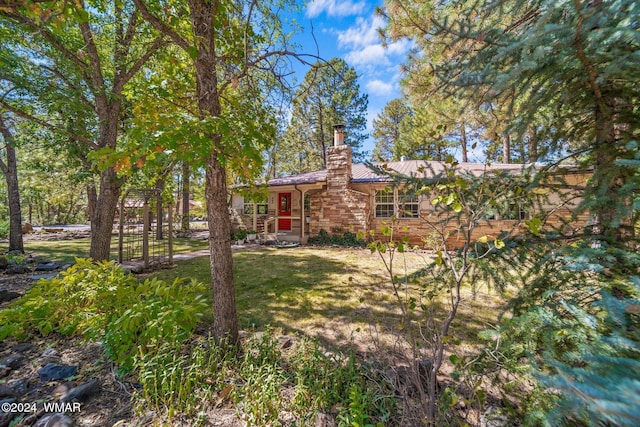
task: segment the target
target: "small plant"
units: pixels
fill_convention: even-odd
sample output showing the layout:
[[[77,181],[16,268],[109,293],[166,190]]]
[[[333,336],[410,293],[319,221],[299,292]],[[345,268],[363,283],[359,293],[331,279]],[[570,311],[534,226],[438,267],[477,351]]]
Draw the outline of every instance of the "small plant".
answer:
[[[232,240],[237,241],[242,241],[246,239],[248,233],[246,229],[237,229],[237,230],[233,232],[232,239]]]

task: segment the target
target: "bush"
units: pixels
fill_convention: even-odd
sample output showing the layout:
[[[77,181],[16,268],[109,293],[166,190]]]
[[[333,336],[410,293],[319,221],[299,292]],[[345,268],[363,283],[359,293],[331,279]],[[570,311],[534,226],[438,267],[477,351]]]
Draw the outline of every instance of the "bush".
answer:
[[[134,355],[138,353],[138,348],[147,349],[157,348],[164,343],[180,343],[190,336],[200,318],[209,307],[205,297],[206,289],[202,284],[196,282],[186,283],[182,280],[177,280],[171,284],[155,279],[138,282],[136,278],[110,262],[93,263],[86,259],[76,259],[77,263],[58,277],[48,280],[41,280],[10,308],[0,312],[0,339],[10,336],[23,337],[33,331],[46,335],[54,331],[67,335],[76,335],[103,341],[106,351],[121,368],[127,370],[133,367]]]
[[[309,237],[308,243],[318,245],[332,245],[348,247],[366,247],[366,242],[358,237],[355,233],[349,232],[344,232],[338,229],[336,233],[330,234],[322,228],[319,232],[318,236]]]

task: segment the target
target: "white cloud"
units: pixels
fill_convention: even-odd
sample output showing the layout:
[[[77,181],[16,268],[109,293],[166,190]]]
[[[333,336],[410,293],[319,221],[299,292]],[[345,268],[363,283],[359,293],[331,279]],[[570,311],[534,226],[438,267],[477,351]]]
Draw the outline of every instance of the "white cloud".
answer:
[[[395,87],[390,83],[384,82],[381,80],[375,79],[366,83],[365,87],[369,93],[374,95],[381,96],[387,96],[393,93]]]
[[[366,1],[359,1],[355,2],[350,0],[313,0],[307,4],[306,13],[306,17],[313,18],[320,16],[323,12],[330,16],[336,17],[339,16],[344,16],[357,15],[363,12],[366,7]]]
[[[345,54],[345,60],[355,66],[367,66],[372,67],[384,66],[402,61],[412,46],[412,42],[404,39],[397,42],[391,43],[384,47],[377,31],[384,26],[385,22],[383,18],[377,15],[373,15],[368,18],[358,17],[354,25],[343,31],[338,31],[337,34],[339,47],[350,51]],[[396,57],[392,62],[388,57]]]
[[[345,55],[345,60],[350,64],[355,66],[376,65],[387,65],[389,62],[384,47],[381,45],[369,45],[362,49],[351,51]]]
[[[360,48],[373,44],[380,43],[380,38],[377,30],[385,25],[383,18],[378,16],[373,16],[370,20],[360,17],[356,18],[355,25],[346,30],[338,33],[338,38],[339,46],[353,49]]]

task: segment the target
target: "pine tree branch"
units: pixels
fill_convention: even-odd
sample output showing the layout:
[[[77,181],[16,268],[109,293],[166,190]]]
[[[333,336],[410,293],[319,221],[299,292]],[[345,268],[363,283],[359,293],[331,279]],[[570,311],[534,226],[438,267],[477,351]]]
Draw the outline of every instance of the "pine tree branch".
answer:
[[[586,70],[589,84],[595,96],[601,111],[603,112],[607,111],[607,107],[604,101],[601,89],[597,82],[597,74],[595,65],[589,61],[586,55],[583,40],[583,36],[584,18],[580,11],[581,6],[579,0],[574,0],[573,2],[576,9],[577,19],[578,17],[575,40],[576,50],[578,58]]]

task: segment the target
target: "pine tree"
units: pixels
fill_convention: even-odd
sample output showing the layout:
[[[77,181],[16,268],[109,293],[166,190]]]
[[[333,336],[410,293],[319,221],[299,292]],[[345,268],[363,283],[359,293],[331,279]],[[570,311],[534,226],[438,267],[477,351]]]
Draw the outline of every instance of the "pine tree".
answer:
[[[400,151],[400,141],[403,128],[403,123],[410,119],[413,113],[411,109],[403,98],[398,98],[389,102],[373,121],[373,126],[374,130],[372,135],[376,142],[372,155],[372,161],[397,161],[407,154]]]
[[[345,143],[353,148],[353,158],[356,163],[364,160],[365,154],[362,150],[362,145],[366,135],[366,116],[368,97],[360,92],[356,71],[341,59],[335,58],[327,62],[316,62],[307,73],[301,86],[295,93],[291,120],[285,136],[285,143],[279,146],[280,172],[293,173],[326,168],[326,148],[333,145],[333,124],[346,124]]]

